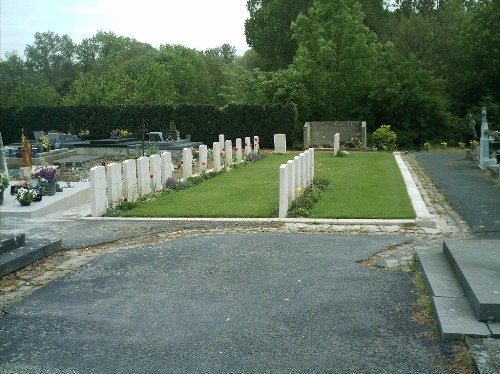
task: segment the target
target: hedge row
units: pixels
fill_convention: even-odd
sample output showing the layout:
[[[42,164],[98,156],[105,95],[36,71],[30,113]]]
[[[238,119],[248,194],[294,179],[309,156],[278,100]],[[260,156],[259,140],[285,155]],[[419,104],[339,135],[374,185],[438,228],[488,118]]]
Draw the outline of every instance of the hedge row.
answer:
[[[224,134],[227,140],[247,136],[260,135],[262,148],[273,148],[273,135],[277,133],[285,133],[290,144],[294,141],[293,136],[297,133],[297,112],[294,105],[230,105],[220,108],[208,105],[199,105],[183,104],[174,106],[45,106],[0,109],[0,130],[5,144],[20,142],[21,127],[29,137],[33,139],[33,131],[53,131],[77,134],[82,130],[89,130],[91,139],[109,138],[113,129],[125,129],[138,134],[143,125],[149,131],[169,130],[172,120],[183,137],[189,134],[192,140],[209,145],[218,140],[218,134]]]

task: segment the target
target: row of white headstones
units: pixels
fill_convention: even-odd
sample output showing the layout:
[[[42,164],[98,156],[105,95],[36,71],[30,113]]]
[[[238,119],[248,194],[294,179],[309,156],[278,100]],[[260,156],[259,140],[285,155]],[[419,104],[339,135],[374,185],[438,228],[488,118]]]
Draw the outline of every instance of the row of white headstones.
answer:
[[[285,218],[292,202],[298,197],[308,188],[312,185],[314,177],[315,155],[314,148],[309,148],[309,149],[290,160],[285,164],[280,165],[279,175],[279,218]]]
[[[110,208],[125,200],[131,202],[136,201],[141,197],[164,189],[167,179],[171,178],[175,169],[170,152],[166,151],[162,153],[126,160],[120,163],[110,163],[104,166],[95,166],[90,171],[90,197],[91,213],[93,217],[102,216]],[[214,142],[212,151],[213,171],[218,173],[225,167],[229,168],[232,164],[243,162],[243,151],[245,156],[259,153],[259,136],[253,136],[253,148],[250,136],[245,138],[244,148],[241,138],[236,139],[234,150],[232,140],[225,140],[222,133],[218,142]],[[193,175],[193,148],[184,148],[182,154],[182,173],[184,182]],[[199,149],[198,170],[202,173],[208,171],[208,149],[207,145],[200,145]]]

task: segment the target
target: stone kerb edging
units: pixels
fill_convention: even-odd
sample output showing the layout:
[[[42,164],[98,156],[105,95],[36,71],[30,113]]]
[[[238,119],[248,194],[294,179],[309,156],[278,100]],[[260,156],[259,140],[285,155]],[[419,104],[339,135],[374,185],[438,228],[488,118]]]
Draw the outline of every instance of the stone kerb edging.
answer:
[[[109,208],[113,208],[122,201],[136,201],[141,197],[161,190],[168,178],[172,178],[174,167],[171,153],[167,151],[160,155],[156,154],[146,157],[140,157],[136,160],[129,159],[119,163],[111,163],[105,166],[95,166],[90,171],[90,193],[91,213],[92,217],[101,217]],[[243,162],[242,138],[236,138],[236,146],[234,150],[231,140],[224,140],[224,135],[220,134],[218,142],[213,143],[212,157],[214,162],[213,171],[218,172],[222,170],[221,160],[224,155],[224,166],[229,167],[234,163],[239,163]],[[193,176],[193,157],[192,148],[183,148],[183,181]],[[208,171],[208,149],[206,145],[199,145],[199,168],[200,172]],[[246,137],[244,151],[246,156],[252,153],[252,145],[250,141],[250,137]],[[254,135],[253,153],[259,153],[259,137]],[[233,159],[233,150],[235,154]]]
[[[314,149],[310,148],[285,164],[280,165],[279,174],[280,172],[279,183],[279,218],[286,218],[289,207],[295,198],[299,197],[302,191],[310,186],[314,177]]]
[[[400,152],[394,152],[393,154],[405,183],[409,197],[410,197],[412,205],[416,215],[415,223],[421,227],[436,228],[436,222],[435,218],[429,211],[421,195],[409,170],[402,158]]]

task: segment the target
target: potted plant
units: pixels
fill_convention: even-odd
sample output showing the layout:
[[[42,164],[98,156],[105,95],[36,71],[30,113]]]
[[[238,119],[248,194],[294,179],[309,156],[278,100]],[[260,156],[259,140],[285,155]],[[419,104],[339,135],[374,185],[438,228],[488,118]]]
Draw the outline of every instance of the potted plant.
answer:
[[[29,206],[36,196],[36,192],[34,188],[27,182],[25,181],[21,181],[23,182],[18,182],[20,183],[16,193],[16,200],[19,201],[22,206]]]
[[[53,166],[49,167],[43,167],[37,170],[33,173],[33,177],[41,179],[41,184],[43,189],[44,195],[53,196],[56,192],[57,167]]]
[[[6,176],[8,175],[2,174],[0,172],[0,205],[4,204],[3,203],[4,197],[4,190],[9,187],[10,183],[9,178]]]

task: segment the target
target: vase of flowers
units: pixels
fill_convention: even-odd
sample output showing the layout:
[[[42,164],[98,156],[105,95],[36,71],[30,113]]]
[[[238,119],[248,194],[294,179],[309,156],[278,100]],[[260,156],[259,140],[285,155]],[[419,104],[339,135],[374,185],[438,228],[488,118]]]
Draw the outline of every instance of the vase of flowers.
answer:
[[[40,179],[43,191],[43,195],[53,196],[56,192],[57,168],[58,167],[52,166],[50,167],[43,167],[38,169],[34,172],[33,176]]]
[[[3,205],[4,195],[4,190],[8,188],[10,184],[10,182],[8,178],[5,174],[1,174],[0,172],[0,205]]]
[[[19,185],[17,189],[16,196],[16,200],[19,201],[22,206],[29,206],[36,196],[36,192],[34,188],[27,182],[25,181],[21,181],[23,182],[19,182]]]

